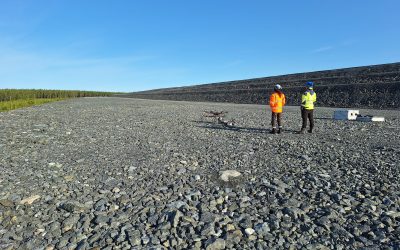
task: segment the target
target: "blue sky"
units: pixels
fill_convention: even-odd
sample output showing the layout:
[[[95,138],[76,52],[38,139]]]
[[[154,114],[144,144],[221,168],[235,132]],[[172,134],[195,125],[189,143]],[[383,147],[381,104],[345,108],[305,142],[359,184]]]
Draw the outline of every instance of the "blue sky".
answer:
[[[365,0],[361,1],[337,0],[272,1],[262,0],[149,0],[145,1],[75,0],[0,0],[0,88],[26,88],[71,89],[129,92],[150,89],[225,81],[337,68],[396,62],[400,62],[400,0]]]

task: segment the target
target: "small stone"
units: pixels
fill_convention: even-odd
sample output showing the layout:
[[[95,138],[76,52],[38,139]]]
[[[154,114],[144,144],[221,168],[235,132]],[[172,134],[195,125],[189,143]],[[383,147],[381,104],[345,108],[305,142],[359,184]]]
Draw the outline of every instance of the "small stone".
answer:
[[[152,236],[150,241],[152,244],[153,245],[159,245],[160,243],[160,239],[159,241],[158,237],[154,236]]]
[[[177,200],[179,201],[175,201],[169,204],[167,204],[167,207],[176,209],[180,209],[182,207],[186,207],[187,205],[188,204],[183,201]]]
[[[201,242],[195,242],[194,247],[194,249],[196,249],[200,250],[201,248],[201,244],[202,246]]]
[[[75,177],[72,175],[66,175],[65,177],[64,175],[64,180],[69,182],[74,180]]]
[[[26,204],[30,205],[35,201],[39,199],[40,199],[41,196],[39,195],[34,195],[28,198],[26,198],[20,201],[20,204],[24,205]]]
[[[184,168],[180,168],[182,169],[179,169],[177,173],[178,175],[182,175],[186,173],[186,169]]]
[[[241,240],[243,236],[243,234],[241,230],[236,230],[232,232],[228,232],[226,235],[225,233],[224,240],[225,238],[227,245],[228,243],[230,247],[233,244],[238,244]]]
[[[117,187],[116,187],[112,189],[112,192],[115,193],[119,193],[120,191],[121,190]]]
[[[94,206],[97,211],[102,210],[107,203],[107,200],[103,198],[104,199],[101,199],[96,202]]]
[[[79,242],[75,250],[81,250],[88,249],[89,247],[89,245],[87,241],[85,240],[81,240],[83,241]]]
[[[212,223],[208,223],[204,225],[201,231],[201,235],[204,236],[208,236],[213,234],[214,232],[214,227]]]
[[[2,199],[4,200],[0,200],[0,204],[5,207],[10,207],[14,206],[14,202],[13,202],[10,200]]]
[[[97,215],[94,221],[95,224],[100,225],[104,225],[108,223],[109,219],[107,216],[103,215]]]
[[[142,243],[143,245],[147,245],[150,241],[150,238],[146,235],[145,235],[141,237]]]
[[[248,236],[254,234],[255,230],[252,228],[247,228],[246,227],[245,232]]]
[[[215,218],[215,215],[213,213],[209,212],[204,212],[201,214],[200,221],[201,221],[205,223],[210,223],[214,222]]]
[[[62,166],[62,164],[61,164],[57,162],[58,163],[54,162],[50,162],[52,163],[47,164],[51,167],[61,168]]]
[[[226,231],[234,231],[235,230],[235,226],[231,224],[227,224],[226,227]]]
[[[298,215],[296,210],[292,208],[288,207],[284,207],[282,210],[283,214],[290,216],[293,219],[297,219]]]
[[[332,199],[337,203],[339,203],[342,198],[342,195],[338,193],[334,193],[331,195],[331,199]]]
[[[386,215],[390,217],[396,219],[394,218],[399,218],[400,216],[400,212],[393,211],[392,211],[385,212]]]
[[[65,203],[61,205],[60,208],[70,213],[73,213],[75,210],[75,205],[72,203]]]
[[[182,219],[182,221],[187,222],[191,224],[195,224],[196,222],[192,217],[188,216],[183,216]]]
[[[167,240],[163,242],[163,246],[167,248],[171,247],[170,246],[170,244],[168,240]]]
[[[221,205],[219,204],[223,204],[224,200],[225,199],[221,197],[216,200],[216,204]]]
[[[62,228],[62,232],[66,232],[74,228],[74,227],[79,219],[79,216],[71,216],[69,217],[63,221]]]
[[[266,192],[264,191],[262,191],[258,193],[257,196],[262,197],[266,195]]]
[[[257,238],[257,236],[253,235],[249,235],[248,238],[250,241],[255,241]]]
[[[128,238],[129,241],[132,246],[137,246],[141,244],[141,242],[140,231],[138,230],[132,230],[134,231],[129,231],[127,232]],[[122,231],[121,233],[123,235],[124,235]]]
[[[110,209],[112,210],[110,211],[115,211],[119,209],[120,207],[118,205],[114,204],[115,205],[111,205]]]
[[[218,238],[219,239],[214,239],[208,240],[205,244],[206,250],[218,250],[225,249],[226,245],[225,244],[225,240]]]
[[[182,217],[182,213],[178,210],[174,211],[171,215],[171,219],[170,220],[173,227],[177,227],[181,217]]]
[[[245,229],[248,228],[252,228],[253,226],[253,224],[250,217],[248,216],[246,216],[246,217],[242,219],[239,223],[240,226]]]
[[[316,224],[327,229],[329,229],[330,222],[328,217],[326,216],[324,216],[316,220]]]
[[[62,239],[60,239],[57,245],[58,250],[59,249],[64,247],[68,244],[68,240],[64,238]]]
[[[258,235],[263,236],[270,232],[270,229],[268,223],[262,223],[255,225],[255,230]]]

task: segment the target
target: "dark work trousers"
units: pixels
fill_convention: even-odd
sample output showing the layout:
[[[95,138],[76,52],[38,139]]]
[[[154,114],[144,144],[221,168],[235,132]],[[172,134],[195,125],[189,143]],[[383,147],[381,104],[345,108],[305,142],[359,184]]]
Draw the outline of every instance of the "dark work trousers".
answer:
[[[307,119],[309,120],[310,124],[310,130],[313,130],[314,126],[314,122],[313,111],[315,110],[308,110],[303,108],[301,109],[302,119],[302,129],[306,129],[307,125]]]
[[[276,120],[280,129],[282,126],[282,113],[276,113],[272,112],[271,119],[271,124],[273,128],[276,128]]]

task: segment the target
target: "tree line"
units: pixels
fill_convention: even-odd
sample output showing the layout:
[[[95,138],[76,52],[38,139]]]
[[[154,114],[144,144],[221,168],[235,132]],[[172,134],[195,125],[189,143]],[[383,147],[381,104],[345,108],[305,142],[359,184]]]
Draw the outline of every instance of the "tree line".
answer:
[[[67,90],[54,90],[32,89],[0,89],[0,102],[7,101],[19,100],[28,99],[52,99],[57,98],[64,99],[68,98],[85,97],[108,96],[114,95],[116,93],[110,92],[87,91]]]

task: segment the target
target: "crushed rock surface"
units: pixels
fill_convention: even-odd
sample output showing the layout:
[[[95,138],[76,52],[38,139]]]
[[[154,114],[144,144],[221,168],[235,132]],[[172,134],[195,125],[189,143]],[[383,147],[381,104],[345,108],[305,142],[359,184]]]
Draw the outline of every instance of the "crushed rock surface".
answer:
[[[278,249],[299,248],[312,249],[387,248],[398,249],[400,245],[400,170],[400,111],[361,110],[362,114],[378,115],[387,118],[385,123],[369,123],[331,120],[334,109],[317,107],[315,134],[297,135],[301,122],[299,107],[286,107],[284,115],[284,133],[279,135],[269,134],[270,112],[267,106],[212,103],[199,103],[113,98],[81,98],[17,110],[0,114],[0,249]],[[227,128],[218,123],[216,119],[202,116],[204,110],[229,111],[226,118],[235,120],[235,128]],[[224,181],[219,176],[225,170],[235,170],[241,174]]]

